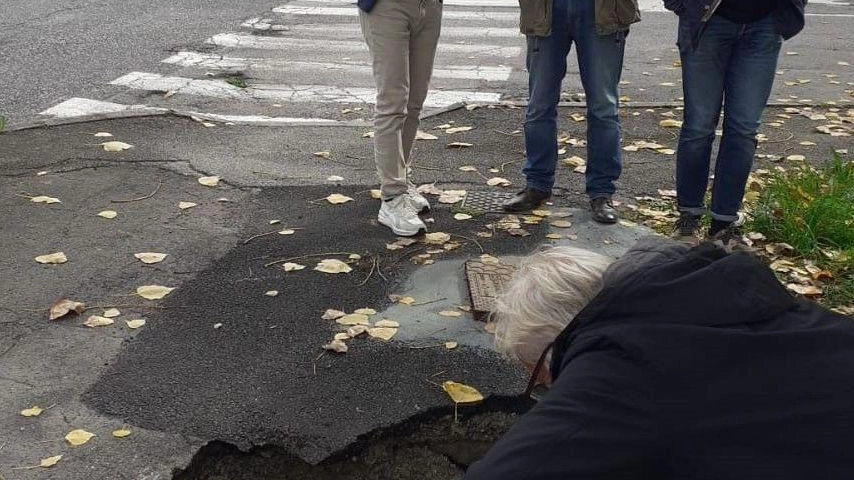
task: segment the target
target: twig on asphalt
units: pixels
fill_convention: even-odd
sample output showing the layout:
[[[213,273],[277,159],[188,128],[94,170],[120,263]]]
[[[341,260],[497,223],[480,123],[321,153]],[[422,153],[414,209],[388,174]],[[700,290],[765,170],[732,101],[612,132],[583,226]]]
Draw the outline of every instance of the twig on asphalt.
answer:
[[[311,254],[288,258],[276,260],[268,263],[263,266],[266,268],[278,264],[285,263],[296,260],[315,257],[326,256],[354,255],[358,255],[351,252],[328,252],[326,253]]]
[[[127,203],[139,201],[151,198],[158,193],[163,183],[161,179],[156,188],[149,194],[141,197],[130,199],[111,199],[110,202],[113,203]]]
[[[378,263],[376,257],[372,256],[372,265],[371,269],[366,277],[362,282],[357,285],[359,286],[364,286],[370,279],[374,272],[377,268]]]
[[[452,237],[458,237],[472,242],[478,247],[481,252],[481,253],[485,253],[485,251],[482,245],[476,240],[470,237],[465,236],[457,234],[451,234]]]
[[[407,348],[411,349],[426,349],[431,348],[442,347],[445,345],[443,344],[430,344],[432,345],[428,345],[410,346]]]
[[[497,129],[493,129],[494,132],[507,136],[516,136],[520,134],[521,134],[521,132],[517,133],[509,132],[505,132]]]
[[[247,244],[253,240],[262,237],[275,234],[281,232],[279,231],[288,230],[301,230],[304,228],[295,228],[285,227],[281,229],[274,231],[253,235],[243,242],[244,245]]]
[[[425,170],[436,171],[445,172],[450,171],[450,168],[434,167],[425,166],[417,165],[413,165],[413,168]]]
[[[443,298],[438,298],[433,300],[419,303],[414,303],[409,306],[421,306],[430,304],[442,301],[448,299],[445,297],[441,297]]]

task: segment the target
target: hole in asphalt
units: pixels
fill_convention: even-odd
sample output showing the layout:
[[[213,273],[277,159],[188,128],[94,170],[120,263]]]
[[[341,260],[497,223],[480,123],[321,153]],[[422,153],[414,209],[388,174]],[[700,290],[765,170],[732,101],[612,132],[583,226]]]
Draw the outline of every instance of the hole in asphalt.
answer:
[[[450,480],[460,478],[467,467],[484,455],[494,442],[510,428],[518,416],[530,407],[530,403],[517,397],[509,398],[491,398],[478,407],[460,407],[456,423],[453,409],[443,408],[422,413],[396,425],[366,434],[345,450],[316,465],[312,465],[279,447],[270,445],[258,446],[245,453],[232,445],[218,441],[210,442],[197,453],[188,467],[175,473],[173,480],[388,480]]]

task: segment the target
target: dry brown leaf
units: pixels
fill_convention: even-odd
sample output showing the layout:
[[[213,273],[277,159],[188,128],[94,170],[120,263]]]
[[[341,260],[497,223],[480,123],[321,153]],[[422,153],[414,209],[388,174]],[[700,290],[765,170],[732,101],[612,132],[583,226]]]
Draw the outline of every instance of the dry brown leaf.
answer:
[[[20,415],[27,417],[36,417],[40,415],[44,410],[38,406],[34,406],[27,409],[25,409],[20,411]]]
[[[369,316],[362,314],[353,313],[351,314],[347,314],[335,320],[338,324],[347,326],[360,325],[370,325]]]
[[[82,324],[91,328],[111,325],[115,323],[113,319],[101,316],[96,316],[92,315]]]
[[[386,341],[390,340],[396,334],[398,330],[397,328],[379,327],[376,327],[368,329],[368,333],[371,337],[380,339]]]
[[[327,309],[321,317],[324,320],[335,320],[340,318],[346,315],[346,313],[342,311],[333,309]]]
[[[814,285],[802,285],[794,283],[790,283],[786,285],[788,289],[798,294],[806,296],[820,296],[824,293],[822,289]]]
[[[332,341],[326,344],[321,347],[325,350],[337,353],[345,353],[348,351],[348,347],[344,341],[340,340],[333,339]]]
[[[282,267],[285,272],[289,272],[302,270],[306,268],[306,266],[304,265],[299,264],[291,262],[287,262],[282,265]]]
[[[499,186],[506,187],[511,185],[512,183],[508,180],[506,178],[499,177],[495,177],[488,179],[487,182],[486,182],[488,186]]]
[[[59,299],[50,307],[49,314],[49,320],[56,320],[70,313],[78,314],[82,313],[86,306],[83,303],[67,299]]]
[[[664,119],[659,122],[659,125],[664,128],[681,128],[683,122],[678,120],[672,119]]]
[[[348,273],[352,271],[352,268],[346,263],[340,260],[336,259],[322,259],[313,270],[329,274],[333,274]]]
[[[581,157],[577,156],[573,156],[566,158],[561,161],[565,166],[572,167],[574,168],[586,165],[586,160]]]
[[[483,401],[484,397],[478,390],[470,386],[464,384],[451,381],[445,381],[442,385],[443,389],[449,396],[455,404],[474,404]]]
[[[68,260],[63,252],[58,252],[50,254],[42,255],[35,257],[35,261],[39,263],[46,264],[62,264],[67,262]]]
[[[105,151],[110,152],[118,152],[132,148],[133,148],[133,145],[118,141],[111,141],[105,142],[100,144]]]
[[[330,204],[341,204],[349,202],[354,200],[352,198],[338,193],[334,193],[325,198]]]
[[[159,285],[145,285],[137,288],[136,292],[139,296],[149,300],[155,300],[162,299],[170,293],[176,288],[172,287],[167,287]]]
[[[425,234],[424,239],[424,243],[429,244],[437,245],[441,245],[449,241],[451,237],[449,234],[442,232],[434,232]]]
[[[87,443],[90,439],[94,437],[95,435],[85,430],[80,429],[76,429],[71,431],[65,436],[65,440],[72,446],[79,446]]]

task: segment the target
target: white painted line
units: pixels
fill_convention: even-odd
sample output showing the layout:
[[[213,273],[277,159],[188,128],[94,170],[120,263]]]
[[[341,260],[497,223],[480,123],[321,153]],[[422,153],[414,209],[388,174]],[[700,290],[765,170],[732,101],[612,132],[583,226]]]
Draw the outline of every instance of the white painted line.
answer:
[[[310,52],[315,55],[322,52],[331,52],[337,54],[368,53],[368,49],[364,41],[352,41],[326,40],[319,42],[315,39],[307,39],[245,35],[229,33],[224,33],[213,36],[205,41],[207,43],[225,47],[242,48],[252,48],[268,50],[275,50],[296,49],[302,52]],[[469,56],[495,56],[515,59],[522,54],[522,47],[512,47],[483,44],[443,44],[440,50],[440,54],[453,54]]]
[[[187,67],[199,68],[215,70],[244,70],[307,73],[335,75],[339,72],[351,73],[368,76],[372,76],[373,72],[371,65],[349,62],[330,63],[294,61],[278,59],[226,57],[220,55],[191,52],[179,52],[161,62]],[[491,81],[508,81],[513,68],[498,66],[472,66],[446,66],[433,69],[433,78]]]
[[[349,17],[358,16],[358,9],[355,5],[348,7],[300,7],[285,5],[285,6],[273,8],[273,12],[282,14],[295,15],[318,16],[340,16]],[[519,21],[519,12],[489,11],[469,11],[449,10],[443,12],[443,19],[450,20],[473,20],[496,21]]]
[[[362,87],[345,87],[322,85],[255,85],[245,88],[239,88],[219,80],[202,80],[180,77],[174,77],[142,72],[132,72],[109,83],[140,90],[168,92],[173,91],[177,94],[202,96],[236,100],[263,100],[280,102],[353,103],[374,104],[376,95],[375,89]],[[448,91],[430,91],[424,104],[424,108],[443,108],[460,102],[483,103],[494,103],[500,100],[500,93],[446,90]]]
[[[850,18],[854,17],[854,14],[840,14],[820,13],[807,13],[806,16],[811,17],[831,17]]]
[[[39,113],[41,115],[53,116],[60,118],[67,118],[98,114],[117,113],[132,110],[144,110],[148,109],[153,111],[164,110],[143,105],[127,105],[90,99],[74,97],[60,103]]]
[[[310,35],[316,37],[328,38],[331,32],[335,32],[335,39],[340,40],[363,40],[363,35],[358,24],[354,23],[335,23],[333,24],[304,24],[284,26],[276,30],[283,34],[291,35],[296,34],[301,36]],[[486,39],[499,39],[510,38],[523,39],[522,35],[517,27],[502,28],[498,27],[463,27],[443,26],[441,30],[442,40],[450,38],[456,39],[469,38],[475,41],[482,41]],[[266,31],[270,29],[267,25],[276,26],[268,23],[254,23],[244,22],[243,27],[255,30],[262,30]]]
[[[338,120],[306,117],[274,117],[255,115],[229,115],[209,113],[195,112],[191,111],[186,113],[178,112],[179,113],[199,118],[203,120],[207,120],[225,123],[231,123],[243,125],[287,126],[294,125],[336,125],[346,123]]]
[[[509,8],[519,8],[518,0],[443,0],[444,6],[476,7],[485,8],[500,8],[504,7]],[[287,5],[296,6],[301,6],[302,3],[325,3],[331,6],[344,5],[349,5],[356,6],[355,0],[297,0]]]

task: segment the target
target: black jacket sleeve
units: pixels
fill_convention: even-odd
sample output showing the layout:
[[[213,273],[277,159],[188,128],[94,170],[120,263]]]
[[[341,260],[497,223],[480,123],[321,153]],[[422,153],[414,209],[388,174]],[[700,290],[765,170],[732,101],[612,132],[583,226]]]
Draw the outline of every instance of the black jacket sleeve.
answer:
[[[548,393],[532,410],[521,417],[510,431],[496,443],[483,459],[469,468],[464,480],[520,480],[645,479],[654,478],[658,424],[655,420],[653,390],[648,374],[616,350],[602,350],[581,354],[566,365]]]

